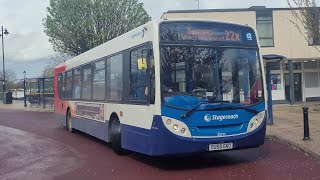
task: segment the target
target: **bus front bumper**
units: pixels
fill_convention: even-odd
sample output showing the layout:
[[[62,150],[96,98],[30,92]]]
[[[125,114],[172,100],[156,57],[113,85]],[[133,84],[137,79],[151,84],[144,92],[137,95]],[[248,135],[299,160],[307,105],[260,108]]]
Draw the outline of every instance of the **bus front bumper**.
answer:
[[[212,138],[189,138],[178,136],[172,133],[164,126],[161,116],[155,116],[154,121],[150,135],[150,138],[149,142],[150,146],[150,150],[147,154],[156,156],[185,154],[200,153],[209,152],[209,145],[212,144],[229,143],[233,143],[233,150],[244,149],[258,147],[264,144],[265,139],[266,125],[266,118],[263,122],[260,127],[250,133],[233,136],[226,137]]]

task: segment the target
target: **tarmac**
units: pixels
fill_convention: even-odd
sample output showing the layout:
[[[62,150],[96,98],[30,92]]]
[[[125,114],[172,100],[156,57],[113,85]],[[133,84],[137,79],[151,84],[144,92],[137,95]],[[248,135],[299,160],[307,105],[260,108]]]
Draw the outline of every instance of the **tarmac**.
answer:
[[[296,148],[310,156],[320,161],[320,103],[314,103],[304,104],[300,104],[292,105],[273,105],[273,114],[274,118],[273,125],[268,125],[266,136],[273,138],[277,138],[288,143],[292,146]],[[15,102],[12,104],[5,105],[0,102],[0,109],[17,110],[27,111],[44,112],[52,112],[55,110],[52,108],[48,108],[44,109],[40,106],[33,106],[31,107],[29,103],[25,109],[22,102]],[[303,140],[304,138],[303,109],[302,111],[303,106],[309,106],[309,128],[310,140]]]

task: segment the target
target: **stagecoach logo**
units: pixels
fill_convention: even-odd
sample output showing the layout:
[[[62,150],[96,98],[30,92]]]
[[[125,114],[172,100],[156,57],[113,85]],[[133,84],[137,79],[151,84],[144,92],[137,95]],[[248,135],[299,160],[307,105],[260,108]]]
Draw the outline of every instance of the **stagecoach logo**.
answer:
[[[206,122],[215,121],[229,120],[238,119],[239,117],[239,115],[238,114],[230,115],[222,115],[220,116],[207,114],[207,115],[204,116],[204,119]]]
[[[135,38],[140,36],[141,37],[143,38],[145,34],[145,28],[142,29],[142,30],[137,33],[132,35],[131,38]]]
[[[204,116],[204,120],[207,122],[210,122],[211,120],[211,116],[212,115],[208,114]]]

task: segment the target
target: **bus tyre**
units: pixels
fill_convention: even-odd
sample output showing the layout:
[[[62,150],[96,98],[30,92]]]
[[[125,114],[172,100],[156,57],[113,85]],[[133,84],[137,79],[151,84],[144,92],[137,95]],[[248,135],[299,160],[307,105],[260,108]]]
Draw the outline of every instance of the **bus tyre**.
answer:
[[[66,125],[69,132],[73,133],[74,131],[73,127],[72,129],[72,124],[71,115],[70,111],[67,112],[66,121]]]
[[[121,131],[120,120],[119,122],[118,118],[114,118],[112,122],[111,121],[111,126],[110,139],[111,145],[114,152],[119,155],[126,155],[128,152],[124,149],[121,146]]]

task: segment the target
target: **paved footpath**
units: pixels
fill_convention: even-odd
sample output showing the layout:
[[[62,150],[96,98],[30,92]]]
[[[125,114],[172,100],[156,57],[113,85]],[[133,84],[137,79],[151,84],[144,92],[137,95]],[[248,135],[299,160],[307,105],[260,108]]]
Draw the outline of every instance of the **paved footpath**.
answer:
[[[309,117],[309,121],[310,133],[311,141],[304,141],[303,139],[304,135],[303,116],[302,110],[300,106],[295,106],[291,107],[289,106],[285,107],[281,106],[274,106],[274,125],[267,127],[267,136],[275,136],[290,143],[290,144],[299,148],[313,157],[320,160],[320,111],[313,111],[313,108],[310,109]]]
[[[149,179],[184,179],[188,180],[227,179],[320,179],[320,166],[319,162],[293,147],[281,141],[274,139],[267,139],[265,145],[258,148],[237,151],[221,152],[189,157],[163,158],[155,158],[133,153],[127,156],[117,156],[111,149],[108,144],[79,132],[75,133],[69,133],[59,122],[55,120],[53,113],[26,112],[22,110],[10,109],[4,109],[0,107],[0,180],[22,179],[27,180],[68,179],[126,179],[134,180]]]

